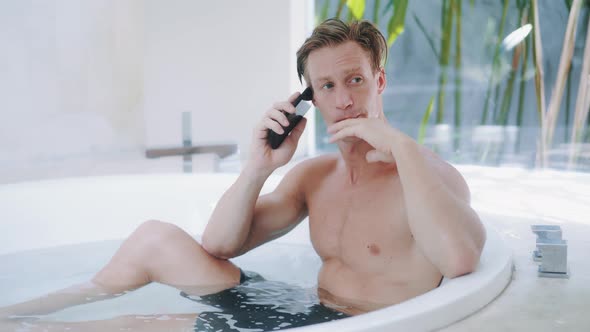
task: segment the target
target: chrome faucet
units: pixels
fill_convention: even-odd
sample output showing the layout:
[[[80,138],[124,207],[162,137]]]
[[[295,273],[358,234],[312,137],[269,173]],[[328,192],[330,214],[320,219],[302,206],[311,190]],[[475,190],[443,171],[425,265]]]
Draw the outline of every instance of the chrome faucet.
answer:
[[[569,276],[567,264],[567,241],[562,239],[562,231],[560,226],[552,225],[531,225],[531,231],[537,235],[536,244],[536,249],[533,253],[533,260],[540,263],[538,270],[538,276],[543,277],[568,278]]]
[[[216,162],[214,171],[217,171],[219,159],[223,158],[238,152],[238,144],[210,144],[193,146],[192,141],[191,112],[183,112],[181,121],[182,123],[182,147],[175,147],[151,149],[146,149],[146,158],[157,158],[161,157],[182,155],[183,159],[183,172],[187,173],[191,173],[193,169],[192,164],[192,154],[202,154],[211,153],[216,155]]]
[[[182,136],[183,148],[190,148],[192,145],[192,118],[190,112],[182,112]],[[183,154],[183,173],[192,173],[193,170],[192,165],[192,154]]]

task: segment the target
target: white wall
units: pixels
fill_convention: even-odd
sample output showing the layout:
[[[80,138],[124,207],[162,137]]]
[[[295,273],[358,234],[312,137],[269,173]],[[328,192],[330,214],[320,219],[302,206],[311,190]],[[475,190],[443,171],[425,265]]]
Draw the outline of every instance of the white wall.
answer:
[[[247,152],[252,127],[272,102],[285,98],[300,87],[295,78],[295,51],[308,33],[305,15],[312,7],[311,0],[207,1],[179,0],[164,1],[152,0],[1,0],[0,9],[0,181],[13,171],[18,173],[23,167],[33,167],[44,162],[67,163],[76,158],[110,156],[131,151],[140,159],[145,148],[181,144],[180,112],[193,111],[194,142],[239,142],[243,155]]]
[[[143,5],[141,0],[100,0],[88,1],[66,0],[42,1],[2,0],[0,4],[0,120],[0,169],[51,159],[67,158],[83,154],[111,152],[140,145],[143,139],[143,124],[141,120],[143,37]]]
[[[238,142],[243,159],[247,154],[252,128],[274,101],[286,99],[294,90],[302,90],[296,79],[295,51],[306,35],[306,8],[312,4],[308,1],[282,0],[238,1],[234,0],[202,1],[181,0],[165,1],[151,0],[146,3],[145,111],[147,147],[181,146],[181,111],[192,111],[193,143],[221,142]]]

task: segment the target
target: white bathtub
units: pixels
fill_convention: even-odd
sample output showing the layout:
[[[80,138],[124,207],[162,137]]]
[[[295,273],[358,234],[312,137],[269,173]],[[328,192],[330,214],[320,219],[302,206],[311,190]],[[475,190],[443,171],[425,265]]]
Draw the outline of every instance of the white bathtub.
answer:
[[[158,175],[116,176],[67,179],[0,185],[0,295],[0,306],[23,300],[65,286],[62,282],[75,282],[89,278],[110,256],[115,247],[106,252],[94,252],[90,243],[108,240],[120,240],[126,237],[142,222],[149,219],[157,219],[174,223],[192,234],[201,234],[217,200],[236,178],[234,174],[180,174],[176,175]],[[486,222],[486,215],[480,215],[486,226],[488,236],[479,267],[475,273],[446,281],[437,289],[400,304],[348,319],[293,329],[288,331],[425,331],[447,326],[477,311],[498,296],[509,282],[512,270],[512,255],[500,237]],[[263,271],[258,271],[270,280],[275,270],[285,272],[303,284],[314,282],[320,262],[314,254],[309,241],[308,222],[304,222],[289,234],[237,259],[236,263],[241,266],[257,261],[268,267]],[[71,256],[78,246],[66,246],[87,243],[85,250],[95,258]],[[280,177],[271,177],[262,191],[267,192],[277,185]],[[55,257],[64,257],[56,269]],[[52,282],[56,275],[60,275],[60,282]],[[273,257],[277,253],[289,259]]]

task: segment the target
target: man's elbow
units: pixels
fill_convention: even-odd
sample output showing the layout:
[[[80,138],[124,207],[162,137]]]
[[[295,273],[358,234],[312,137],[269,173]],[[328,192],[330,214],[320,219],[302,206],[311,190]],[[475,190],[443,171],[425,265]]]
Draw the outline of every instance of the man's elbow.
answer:
[[[449,259],[445,271],[443,271],[443,275],[447,278],[454,278],[474,272],[478,266],[485,241],[485,235],[482,243],[475,243],[468,247],[461,248],[456,250]]]
[[[457,277],[471,273],[475,271],[479,262],[480,254],[467,252],[465,253],[457,255],[451,259],[442,274],[447,278],[453,278]]]
[[[479,222],[472,235],[468,241],[462,245],[455,248],[450,255],[451,257],[447,260],[448,264],[443,274],[446,278],[453,278],[474,272],[478,266],[486,239],[486,231],[482,224]]]
[[[220,259],[229,259],[237,256],[237,252],[235,249],[223,244],[218,241],[214,241],[211,237],[204,235],[203,234],[201,246],[210,255]]]

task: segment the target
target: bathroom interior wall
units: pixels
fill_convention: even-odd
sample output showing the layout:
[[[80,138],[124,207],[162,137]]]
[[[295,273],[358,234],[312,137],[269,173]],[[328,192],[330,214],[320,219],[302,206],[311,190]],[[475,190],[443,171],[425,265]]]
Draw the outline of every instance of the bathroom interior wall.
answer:
[[[0,105],[0,151],[0,165],[7,167],[20,167],[28,163],[66,159],[78,156],[106,153],[132,148],[142,144],[143,134],[141,116],[143,57],[143,5],[141,0],[61,1],[27,1],[9,0],[0,2]]]
[[[78,1],[72,0],[4,0],[0,5],[0,178],[43,164],[62,164],[81,159],[97,160],[130,156],[142,158],[146,147],[181,146],[180,113],[187,110],[193,113],[193,140],[196,144],[218,142],[238,142],[243,156],[247,151],[252,127],[273,101],[282,99],[300,88],[294,77],[295,67],[294,56],[296,40],[302,41],[307,31],[304,19],[293,19],[293,15],[305,14],[312,2],[291,0],[287,1],[261,0],[255,3],[226,0],[213,1],[99,0]]]
[[[305,1],[281,1],[269,0],[257,1],[255,7],[251,2],[226,0],[209,2],[182,0],[163,2],[155,0],[146,2],[145,105],[146,134],[145,139],[147,147],[177,146],[181,144],[181,112],[192,112],[193,143],[206,144],[213,142],[226,142],[239,143],[241,154],[246,155],[253,127],[274,101],[286,99],[295,87],[292,79],[296,70],[294,54],[296,50],[290,41],[305,36],[305,25],[299,22],[291,23],[292,14],[306,5]]]

